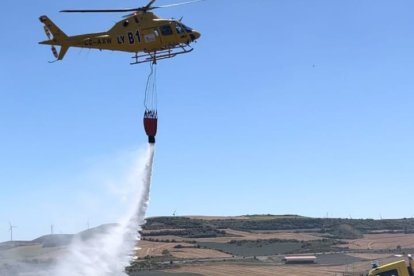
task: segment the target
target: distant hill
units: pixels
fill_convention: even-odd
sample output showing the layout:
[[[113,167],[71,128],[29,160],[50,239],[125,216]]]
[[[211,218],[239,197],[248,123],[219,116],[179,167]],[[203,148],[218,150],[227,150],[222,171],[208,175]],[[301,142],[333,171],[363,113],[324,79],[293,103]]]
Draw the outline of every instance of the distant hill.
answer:
[[[36,244],[38,244],[31,241],[9,241],[1,243],[0,244],[0,250],[5,250],[17,247],[24,246],[28,246]]]
[[[159,217],[148,218],[146,224],[143,228],[144,232],[151,231],[173,230],[177,229],[187,236],[220,236],[220,229],[232,229],[246,231],[267,231],[288,230],[306,232],[310,231],[330,235],[337,238],[352,239],[361,237],[362,234],[373,233],[414,233],[414,219],[384,219],[380,220],[368,219],[321,218],[313,218],[294,215],[248,215],[232,217],[207,216]],[[76,234],[58,234],[42,236],[31,241],[11,241],[0,243],[0,250],[8,249],[21,246],[36,245],[40,244],[44,247],[58,247],[68,245],[74,238],[78,238],[82,240],[87,240],[95,235],[105,233],[118,224],[107,224],[89,229]]]
[[[248,216],[228,217],[203,217],[199,216],[183,217],[156,217],[147,219],[147,223],[142,229],[147,230],[178,229],[232,229],[246,231],[277,231],[275,230],[307,231],[318,232],[332,235],[338,238],[359,238],[362,234],[383,232],[394,233],[414,233],[414,219],[384,219],[380,220],[368,219],[321,218],[314,218],[291,215],[246,215]]]
[[[69,244],[72,240],[74,236],[75,235],[65,234],[60,234],[58,235],[46,235],[38,238],[32,241],[32,243],[39,244],[40,244],[44,247],[54,247],[65,246]]]
[[[112,228],[118,224],[105,224],[100,226],[89,229],[81,232],[77,234],[55,234],[45,235],[35,239],[31,241],[9,241],[0,243],[0,250],[5,250],[17,247],[35,245],[40,245],[43,247],[58,247],[65,246],[69,245],[74,238],[78,238],[82,240],[88,240],[95,235],[99,234],[103,234],[107,232]]]

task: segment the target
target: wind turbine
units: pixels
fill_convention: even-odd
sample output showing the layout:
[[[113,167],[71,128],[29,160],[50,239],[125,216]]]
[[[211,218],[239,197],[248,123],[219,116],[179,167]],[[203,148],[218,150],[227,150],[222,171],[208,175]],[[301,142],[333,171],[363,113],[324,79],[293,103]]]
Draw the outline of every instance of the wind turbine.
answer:
[[[10,236],[10,241],[13,241],[13,229],[18,227],[13,225],[12,226],[11,222],[9,222],[9,226]]]

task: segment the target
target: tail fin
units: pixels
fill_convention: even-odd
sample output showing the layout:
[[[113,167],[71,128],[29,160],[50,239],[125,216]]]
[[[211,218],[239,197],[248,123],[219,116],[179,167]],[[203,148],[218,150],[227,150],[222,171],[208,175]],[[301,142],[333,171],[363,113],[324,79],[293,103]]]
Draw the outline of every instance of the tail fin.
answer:
[[[68,36],[55,24],[46,16],[41,16],[39,19],[52,34],[53,35],[53,39],[59,42],[67,38]]]
[[[46,34],[49,39],[48,41],[44,41],[39,43],[42,44],[51,45],[52,47],[52,51],[57,60],[62,60],[66,53],[69,47],[65,42],[68,37],[63,31],[46,16],[42,16],[38,19],[44,24],[44,29]],[[60,52],[58,54],[56,49],[54,46],[56,45],[61,46]]]

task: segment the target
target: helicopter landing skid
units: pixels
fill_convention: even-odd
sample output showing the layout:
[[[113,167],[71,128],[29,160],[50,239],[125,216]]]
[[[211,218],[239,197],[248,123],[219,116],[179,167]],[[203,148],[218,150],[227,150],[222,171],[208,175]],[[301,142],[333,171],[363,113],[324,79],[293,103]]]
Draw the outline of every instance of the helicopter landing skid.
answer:
[[[132,58],[135,62],[129,63],[132,65],[149,62],[153,62],[154,64],[159,60],[165,59],[172,58],[178,55],[183,54],[189,53],[193,51],[193,48],[186,44],[179,44],[181,45],[174,46],[170,48],[162,50],[152,52],[141,54],[136,53]]]

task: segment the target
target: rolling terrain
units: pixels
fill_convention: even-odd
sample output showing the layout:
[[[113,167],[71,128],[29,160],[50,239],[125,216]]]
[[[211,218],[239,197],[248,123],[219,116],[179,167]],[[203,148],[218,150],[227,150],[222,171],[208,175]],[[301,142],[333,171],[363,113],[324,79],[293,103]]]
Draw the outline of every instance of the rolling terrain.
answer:
[[[169,217],[149,218],[142,232],[142,239],[138,244],[139,249],[133,253],[134,259],[126,271],[131,275],[363,275],[370,267],[372,261],[378,260],[382,263],[402,259],[409,253],[414,253],[414,219],[390,220],[376,220],[324,219],[295,216],[281,216],[261,215],[259,216],[224,217]],[[20,275],[12,272],[46,268],[53,265],[57,259],[67,253],[68,246],[73,239],[87,240],[97,234],[107,231],[112,225],[105,225],[74,235],[47,235],[31,241],[17,241],[0,243],[0,275]],[[317,263],[292,265],[284,263],[282,258],[287,255],[313,255],[317,257]]]

